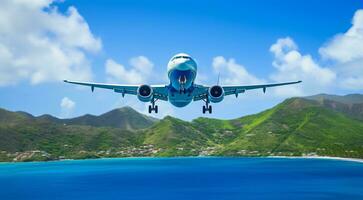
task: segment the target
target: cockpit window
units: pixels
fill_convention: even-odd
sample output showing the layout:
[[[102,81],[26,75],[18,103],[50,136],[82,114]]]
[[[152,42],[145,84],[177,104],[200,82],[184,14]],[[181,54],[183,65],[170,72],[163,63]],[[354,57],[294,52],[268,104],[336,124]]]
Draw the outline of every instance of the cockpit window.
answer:
[[[173,60],[180,58],[190,59],[190,57],[186,56],[177,56],[172,59]]]

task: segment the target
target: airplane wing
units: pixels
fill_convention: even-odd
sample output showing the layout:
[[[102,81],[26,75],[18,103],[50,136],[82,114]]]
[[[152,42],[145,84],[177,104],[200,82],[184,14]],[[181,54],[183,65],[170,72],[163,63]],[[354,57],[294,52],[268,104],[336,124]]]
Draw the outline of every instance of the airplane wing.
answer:
[[[123,97],[125,94],[136,95],[137,95],[137,90],[139,86],[140,85],[128,85],[112,84],[102,83],[82,82],[74,81],[64,80],[64,82],[74,84],[86,86],[90,86],[93,93],[95,87],[96,88],[109,89],[115,91],[113,92],[121,93]],[[168,100],[168,93],[167,86],[165,85],[151,85],[152,88],[154,92],[154,98],[166,101]]]
[[[243,93],[247,90],[258,89],[263,89],[263,92],[266,92],[266,88],[271,87],[281,86],[285,85],[296,84],[301,82],[303,81],[294,81],[296,82],[292,82],[274,83],[270,84],[250,85],[234,85],[220,86],[224,89],[225,95],[226,96],[234,94],[237,98],[239,93]],[[196,85],[196,90],[193,95],[195,101],[206,99],[208,92],[209,86]]]

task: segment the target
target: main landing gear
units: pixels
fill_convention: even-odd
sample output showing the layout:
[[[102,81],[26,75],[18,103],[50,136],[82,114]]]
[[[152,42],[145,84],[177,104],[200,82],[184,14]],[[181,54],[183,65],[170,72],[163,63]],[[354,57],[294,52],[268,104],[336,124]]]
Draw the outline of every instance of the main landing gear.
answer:
[[[151,105],[149,105],[148,110],[149,113],[152,113],[153,110],[155,113],[158,113],[158,107],[159,106],[155,105],[155,102],[158,100],[156,99],[157,100],[152,99],[151,103],[153,104]]]
[[[204,100],[206,104],[207,105],[203,106],[203,114],[204,114],[208,111],[210,115],[212,112],[212,107],[213,106],[209,105],[209,100],[207,99],[205,100]]]

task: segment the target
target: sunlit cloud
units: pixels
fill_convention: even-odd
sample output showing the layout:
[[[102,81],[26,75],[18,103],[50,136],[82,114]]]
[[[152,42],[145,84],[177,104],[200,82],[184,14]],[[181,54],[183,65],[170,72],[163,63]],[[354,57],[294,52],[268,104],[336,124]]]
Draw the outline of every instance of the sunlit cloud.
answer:
[[[1,0],[0,6],[0,86],[10,85],[14,85],[22,81],[27,81],[34,84],[59,81],[65,79],[91,80],[92,76],[92,72],[90,62],[86,54],[98,52],[102,47],[102,41],[93,35],[87,23],[79,13],[75,7],[70,6],[64,14],[60,12],[52,0],[42,1],[23,1]]]

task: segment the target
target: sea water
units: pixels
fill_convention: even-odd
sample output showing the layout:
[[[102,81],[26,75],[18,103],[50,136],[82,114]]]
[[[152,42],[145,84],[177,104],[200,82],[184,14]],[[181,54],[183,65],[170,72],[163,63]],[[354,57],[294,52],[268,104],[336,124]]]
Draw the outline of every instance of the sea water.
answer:
[[[33,199],[119,199],[125,200],[132,199],[153,199],[157,200],[164,199],[173,200],[206,199],[210,200],[215,199],[227,200],[232,199],[352,199],[363,199],[363,163],[346,161],[319,159],[258,158],[129,158],[125,159],[107,159],[67,161],[20,163],[0,163],[0,200]]]

